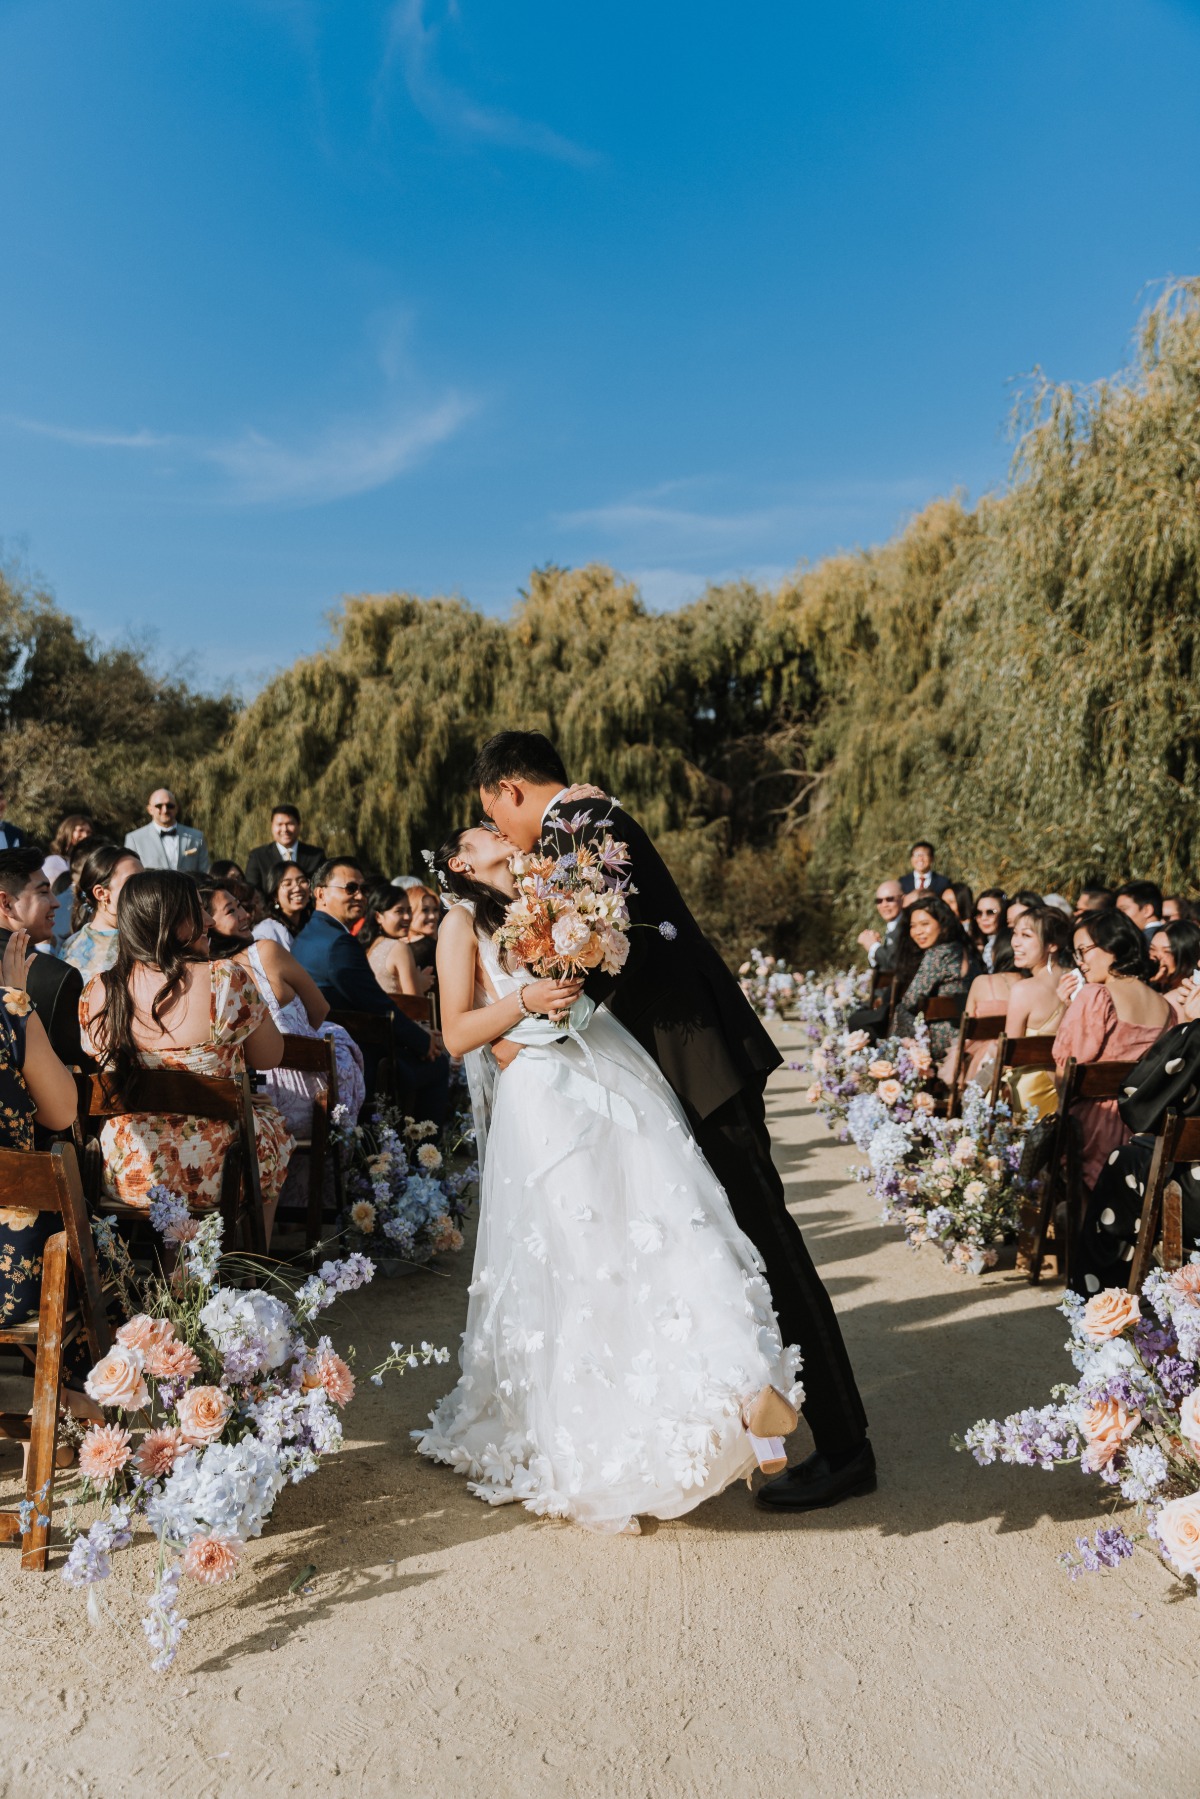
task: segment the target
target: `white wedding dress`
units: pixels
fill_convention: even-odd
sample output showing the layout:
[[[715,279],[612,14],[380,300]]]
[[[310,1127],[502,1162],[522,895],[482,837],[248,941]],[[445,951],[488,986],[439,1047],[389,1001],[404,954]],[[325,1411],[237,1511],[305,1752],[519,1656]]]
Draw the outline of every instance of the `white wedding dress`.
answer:
[[[533,1512],[566,1518],[598,1531],[636,1530],[638,1514],[670,1519],[687,1512],[754,1468],[755,1458],[740,1410],[769,1382],[799,1403],[799,1350],[783,1347],[756,1251],[734,1221],[725,1193],[695,1145],[681,1105],[649,1055],[606,1009],[595,1011],[581,1036],[525,1047],[491,1087],[492,1108],[481,1177],[479,1233],[458,1384],[431,1413],[431,1428],[415,1434],[420,1452],[470,1477],[470,1491],[494,1504],[520,1502]],[[503,971],[490,940],[480,939],[481,959],[498,997],[511,993],[520,978]]]

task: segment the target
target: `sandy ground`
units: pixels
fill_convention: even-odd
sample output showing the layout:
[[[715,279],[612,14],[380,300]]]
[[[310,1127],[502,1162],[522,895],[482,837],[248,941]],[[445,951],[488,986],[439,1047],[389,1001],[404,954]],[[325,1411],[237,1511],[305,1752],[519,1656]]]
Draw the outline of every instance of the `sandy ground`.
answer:
[[[983,1470],[949,1448],[949,1435],[982,1415],[1040,1401],[1069,1370],[1053,1294],[1001,1273],[977,1282],[954,1275],[929,1251],[914,1255],[876,1222],[864,1190],[845,1180],[849,1157],[800,1099],[798,1075],[780,1074],[769,1096],[778,1154],[792,1203],[839,1305],[870,1413],[882,1473],[879,1493],[826,1513],[784,1521],[756,1512],[744,1487],[638,1539],[607,1539],[472,1500],[458,1478],[415,1457],[407,1436],[448,1382],[446,1369],[421,1370],[355,1401],[347,1451],[312,1483],[287,1492],[235,1585],[199,1597],[175,1672],[151,1674],[137,1622],[149,1558],[129,1555],[135,1587],[113,1580],[105,1622],[89,1628],[83,1603],[54,1576],[22,1575],[9,1548],[0,1567],[6,1672],[0,1723],[0,1794],[320,1793],[656,1799],[797,1790],[820,1795],[1191,1794],[1200,1786],[1200,1713],[1193,1684],[1200,1611],[1145,1553],[1116,1573],[1071,1583],[1054,1556],[1096,1521],[1095,1488],[1074,1471]],[[335,1318],[335,1333],[368,1365],[394,1335],[457,1344],[470,1266],[465,1254],[446,1281],[426,1274],[377,1284]],[[308,1592],[287,1591],[307,1563],[317,1567]]]

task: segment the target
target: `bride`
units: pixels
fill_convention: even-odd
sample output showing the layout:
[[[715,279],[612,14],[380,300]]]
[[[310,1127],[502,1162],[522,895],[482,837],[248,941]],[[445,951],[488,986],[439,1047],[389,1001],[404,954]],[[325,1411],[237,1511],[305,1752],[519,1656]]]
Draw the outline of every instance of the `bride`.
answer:
[[[459,1381],[416,1435],[420,1452],[470,1477],[470,1491],[493,1504],[513,1502],[599,1531],[636,1533],[638,1514],[668,1519],[687,1512],[761,1463],[782,1466],[781,1445],[761,1441],[794,1428],[799,1350],[783,1347],[756,1251],[734,1222],[725,1194],[695,1144],[682,1107],[649,1055],[606,1009],[592,1013],[578,983],[541,979],[503,967],[491,938],[516,890],[506,841],[481,826],[456,833],[434,859],[450,906],[436,949],[444,1038],[451,1053],[466,1056],[475,1098],[487,1088],[491,1111],[481,1175],[479,1232]],[[572,1029],[549,1023],[571,1009]]]

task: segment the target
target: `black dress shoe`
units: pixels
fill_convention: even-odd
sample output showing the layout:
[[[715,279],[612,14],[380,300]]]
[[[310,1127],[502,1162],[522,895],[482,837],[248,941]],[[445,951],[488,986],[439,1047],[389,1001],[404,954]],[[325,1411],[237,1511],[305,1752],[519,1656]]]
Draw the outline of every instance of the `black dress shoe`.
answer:
[[[764,1484],[756,1493],[757,1504],[766,1509],[778,1511],[807,1511],[831,1506],[846,1498],[866,1495],[877,1489],[876,1459],[868,1441],[847,1461],[835,1469],[824,1454],[817,1452]]]

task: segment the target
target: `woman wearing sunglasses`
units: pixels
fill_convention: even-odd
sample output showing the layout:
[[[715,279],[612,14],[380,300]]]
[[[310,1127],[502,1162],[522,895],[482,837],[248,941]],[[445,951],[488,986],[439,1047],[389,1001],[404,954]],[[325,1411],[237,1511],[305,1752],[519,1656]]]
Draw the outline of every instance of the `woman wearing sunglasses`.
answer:
[[[975,904],[970,925],[970,935],[975,948],[980,955],[988,972],[993,972],[997,945],[998,934],[1005,930],[1004,917],[1008,898],[1001,889],[987,889],[980,894]]]

